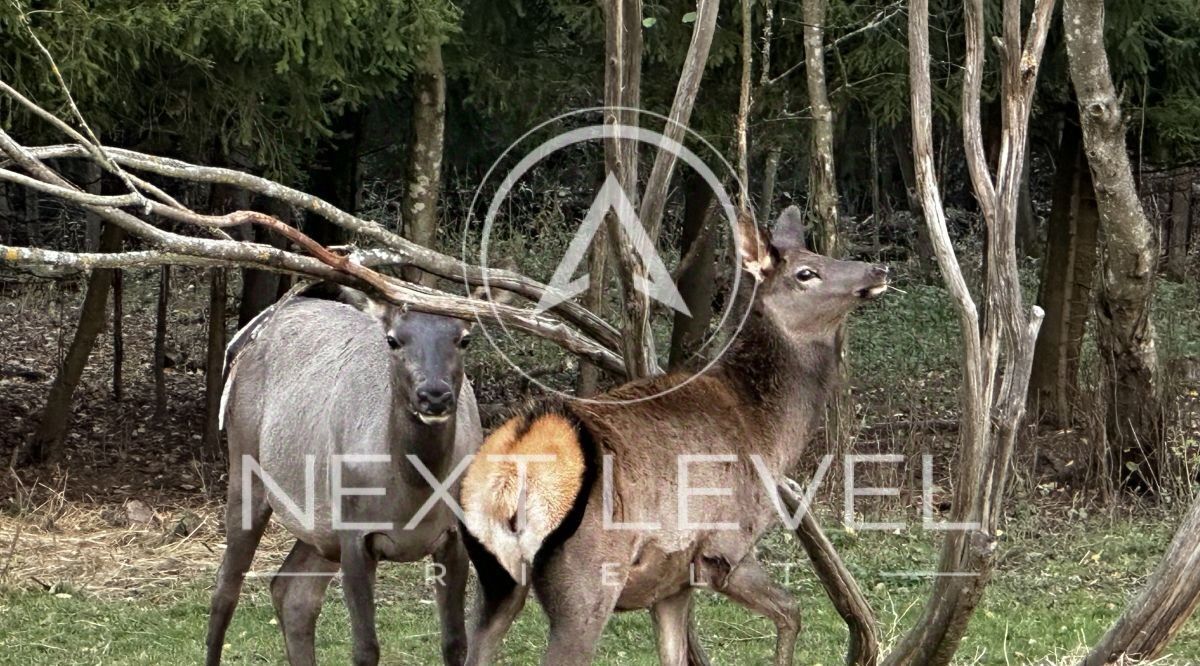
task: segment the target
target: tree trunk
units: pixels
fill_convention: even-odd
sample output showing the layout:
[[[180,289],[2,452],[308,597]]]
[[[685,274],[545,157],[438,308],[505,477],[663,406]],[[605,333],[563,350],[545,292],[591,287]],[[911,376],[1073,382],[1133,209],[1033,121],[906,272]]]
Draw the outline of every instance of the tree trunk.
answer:
[[[924,213],[917,191],[915,168],[911,151],[912,147],[911,133],[906,128],[896,128],[891,132],[893,147],[903,182],[908,208],[915,221],[916,251],[920,267],[925,275],[933,275],[936,267],[934,252],[927,225],[924,221]]]
[[[226,315],[226,276],[225,269],[215,268],[210,270],[210,287],[209,320],[207,343],[205,406],[205,419],[203,429],[203,442],[205,451],[215,455],[220,455],[220,441],[219,420],[220,400],[223,387],[224,354],[226,343],[225,319]]]
[[[1184,169],[1174,178],[1171,207],[1171,222],[1168,237],[1166,272],[1170,279],[1179,282],[1185,281],[1186,277],[1189,223],[1191,212],[1191,169]]]
[[[768,150],[764,161],[762,193],[759,209],[759,220],[773,220],[773,205],[777,180],[778,170],[782,149],[778,146],[771,146]]]
[[[1100,212],[1101,278],[1097,301],[1097,345],[1103,369],[1104,394],[1107,398],[1106,423],[1111,469],[1123,481],[1153,485],[1157,470],[1156,456],[1163,440],[1163,419],[1159,389],[1159,366],[1155,348],[1151,310],[1158,253],[1156,236],[1140,204],[1126,147],[1120,99],[1113,86],[1104,45],[1104,0],[1066,0],[1063,15],[1071,78],[1079,104],[1083,139]]]
[[[683,224],[679,241],[680,263],[676,284],[691,316],[676,311],[674,317],[668,366],[673,370],[682,367],[704,341],[713,314],[712,301],[715,289],[714,253],[707,223],[710,209],[715,196],[703,178],[690,171],[685,181],[685,204]]]
[[[281,292],[280,284],[286,276],[282,274],[245,268],[242,272],[242,283],[238,314],[238,328],[245,326],[256,316],[276,301],[281,293],[286,292],[286,287]],[[247,239],[285,249],[287,244],[285,239],[256,225],[247,225],[245,232]],[[289,205],[274,199],[268,199],[265,204],[266,212],[287,224],[292,224],[292,211]],[[233,205],[237,206],[236,198],[245,194],[235,192]]]
[[[51,387],[45,404],[38,418],[38,426],[29,445],[27,459],[33,463],[61,461],[64,438],[70,424],[72,399],[96,339],[105,326],[108,294],[113,280],[114,270],[97,269],[92,272],[73,339]],[[101,235],[100,248],[103,252],[119,252],[124,232],[114,224],[106,224]]]
[[[88,193],[101,194],[102,171],[101,166],[94,159],[82,160],[83,182],[84,188]],[[100,237],[103,224],[100,216],[92,212],[86,212],[85,217],[85,246],[88,252],[97,252],[100,245]]]
[[[1067,119],[1064,126],[1058,157],[1052,207],[1047,226],[1047,247],[1038,301],[1046,313],[1045,324],[1036,344],[1030,397],[1041,416],[1049,422],[1063,427],[1071,425],[1078,392],[1078,369],[1084,331],[1091,307],[1094,270],[1097,258],[1098,211],[1078,125]]]
[[[113,271],[112,291],[113,295],[112,345],[113,347],[112,384],[113,401],[120,402],[123,398],[123,373],[124,351],[123,328],[123,271],[119,269]]]
[[[438,220],[438,205],[443,154],[445,115],[445,80],[441,44],[431,44],[413,76],[413,101],[407,179],[402,209],[408,239],[426,247],[435,247]],[[421,281],[428,286],[436,284],[436,277],[410,267],[404,271],[404,278],[414,282]]]
[[[165,265],[160,268],[160,279],[156,313],[156,321],[153,358],[153,374],[155,389],[155,419],[160,421],[166,416],[167,398],[165,380],[165,365],[166,339],[168,328],[168,311],[170,284],[170,266]]]
[[[817,252],[834,257],[840,256],[838,225],[838,199],[835,177],[833,133],[833,110],[829,100],[825,75],[823,35],[827,0],[802,0],[806,81],[812,116],[809,189],[810,195],[810,218],[814,226],[814,237]]]
[[[1164,557],[1142,591],[1100,641],[1090,654],[1081,662],[1081,666],[1104,666],[1108,664],[1151,661],[1161,656],[1167,646],[1183,627],[1200,603],[1200,497],[1194,503],[1168,548]]]
[[[1040,247],[1036,219],[1034,211],[1030,186],[1032,160],[1030,156],[1029,146],[1027,144],[1026,153],[1027,157],[1022,170],[1018,197],[1016,227],[1016,242],[1020,256],[1031,257],[1040,257]]]
[[[361,181],[359,165],[359,152],[362,134],[362,111],[347,109],[333,119],[331,126],[332,135],[320,143],[308,172],[308,192],[344,211],[353,214],[358,208]],[[323,246],[343,243],[344,233],[340,227],[329,222],[319,215],[309,212],[304,221],[304,232]]]

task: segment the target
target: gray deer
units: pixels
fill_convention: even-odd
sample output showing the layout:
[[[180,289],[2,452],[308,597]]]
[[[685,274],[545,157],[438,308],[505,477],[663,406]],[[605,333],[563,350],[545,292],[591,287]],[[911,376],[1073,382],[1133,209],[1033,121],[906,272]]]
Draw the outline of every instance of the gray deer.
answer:
[[[373,599],[376,564],[381,560],[411,562],[431,554],[442,576],[435,578],[445,663],[461,664],[466,654],[464,597],[469,565],[452,511],[435,495],[434,482],[457,476],[451,470],[479,447],[482,435],[475,397],[463,371],[463,351],[470,338],[470,326],[462,320],[411,311],[373,301],[360,292],[332,285],[315,285],[266,311],[236,335],[227,354],[227,379],[222,412],[229,448],[227,546],[212,598],[207,639],[207,664],[219,664],[224,636],[258,544],[272,514],[297,540],[269,587],[291,665],[315,663],[314,629],[330,577],[340,570],[352,628],[354,664],[376,664],[379,658]]]
[[[770,240],[746,216],[739,222],[738,247],[742,266],[757,282],[750,312],[730,351],[707,371],[685,383],[688,375],[672,374],[628,383],[606,394],[607,401],[542,405],[510,420],[489,436],[463,478],[461,497],[468,550],[480,577],[480,592],[467,664],[489,663],[532,586],[551,624],[544,665],[589,664],[607,619],[613,611],[649,609],[656,627],[660,663],[672,666],[687,664],[687,618],[693,587],[708,587],[770,620],[777,626],[776,665],[791,665],[800,623],[799,606],[784,588],[772,581],[753,553],[757,540],[778,518],[776,484],[800,458],[836,375],[836,331],[854,307],[886,291],[887,268],[856,262],[835,260],[806,251],[800,212],[794,206],[783,213]]]

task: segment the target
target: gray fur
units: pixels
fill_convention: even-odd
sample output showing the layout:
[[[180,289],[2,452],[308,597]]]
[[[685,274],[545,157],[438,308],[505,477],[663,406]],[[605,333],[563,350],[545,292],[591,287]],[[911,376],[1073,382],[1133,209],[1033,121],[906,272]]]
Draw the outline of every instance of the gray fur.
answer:
[[[362,311],[344,303],[300,296],[281,304],[239,353],[228,383],[227,428],[230,463],[227,521],[228,546],[213,597],[208,640],[208,664],[219,663],[225,629],[235,607],[240,586],[266,522],[271,514],[298,539],[280,573],[331,574],[341,568],[354,637],[354,663],[376,664],[379,651],[374,625],[373,586],[375,565],[379,560],[414,561],[430,555],[447,570],[437,595],[443,633],[443,653],[447,663],[461,663],[467,649],[462,607],[468,565],[452,511],[441,501],[410,531],[404,526],[432,495],[432,489],[406,456],[416,456],[436,479],[445,479],[461,459],[477,450],[483,437],[473,390],[462,375],[459,342],[468,325],[458,320],[373,305]],[[313,659],[313,630],[329,576],[276,576],[270,586],[291,664],[310,664]],[[340,467],[342,492],[382,487],[384,495],[342,495],[342,522],[392,523],[391,529],[334,529],[332,488],[335,455],[391,455],[390,463],[344,461]],[[421,387],[434,381],[454,388],[457,401],[442,423],[428,423],[415,396]],[[253,459],[280,488],[281,493],[267,492],[257,474],[243,490],[243,456]],[[284,495],[304,510],[307,479],[315,486],[313,520],[289,510]],[[390,349],[387,336],[404,334],[407,342],[401,349]],[[242,525],[243,501],[249,504],[250,524]],[[311,456],[313,476],[307,477],[306,456]]]

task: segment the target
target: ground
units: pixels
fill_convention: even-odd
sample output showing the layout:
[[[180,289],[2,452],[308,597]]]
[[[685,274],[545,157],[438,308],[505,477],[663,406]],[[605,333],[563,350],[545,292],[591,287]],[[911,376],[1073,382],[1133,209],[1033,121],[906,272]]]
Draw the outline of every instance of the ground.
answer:
[[[85,376],[63,466],[8,471],[0,485],[0,664],[126,664],[197,663],[201,658],[209,591],[222,549],[223,464],[219,454],[200,449],[203,375],[187,362],[203,356],[205,280],[202,272],[182,270],[175,277],[170,344],[180,361],[168,375],[170,408],[164,421],[154,419],[149,364],[155,276],[130,274],[126,299],[126,401],[116,405],[111,398],[111,345],[104,337]],[[961,664],[1066,664],[1096,641],[1153,569],[1194,490],[1185,478],[1152,500],[1079,487],[1092,468],[1086,432],[1025,432],[1013,476],[997,570],[957,660]],[[939,484],[952,469],[955,371],[954,322],[940,290],[913,282],[857,318],[850,335],[858,420],[853,451],[934,452]],[[910,527],[893,533],[848,530],[841,522],[841,470],[835,467],[819,493],[822,521],[873,603],[885,648],[919,617],[929,581],[919,573],[936,567],[937,536],[920,528],[919,464],[867,477],[901,482],[906,492],[873,506],[861,501],[857,509],[873,520],[906,520]],[[0,459],[6,466],[15,447],[29,435],[82,295],[77,284],[0,285],[0,329],[6,333],[0,364]],[[440,652],[431,592],[420,565],[385,565],[380,584],[380,633],[385,664],[434,664]],[[846,633],[790,535],[777,531],[763,541],[760,554],[804,603],[806,622],[797,653],[797,664],[841,664]],[[698,621],[708,649],[718,664],[766,663],[773,645],[772,627],[711,594],[702,593]],[[251,578],[228,636],[227,663],[281,663],[282,643],[262,578]],[[1160,301],[1163,354],[1182,359],[1198,357],[1200,319],[1193,286],[1167,285]],[[598,663],[655,664],[652,630],[646,613],[617,615],[606,631]],[[506,641],[502,664],[536,664],[545,639],[545,620],[532,603]],[[348,625],[335,582],[317,633],[322,662],[343,663],[349,654]],[[1177,427],[1172,433],[1183,463],[1195,460],[1197,386],[1172,384]],[[1190,620],[1164,663],[1200,663],[1200,620]],[[487,380],[481,390],[491,401],[523,388],[498,381],[501,374],[477,352],[470,372]],[[255,572],[273,572],[289,545],[286,535],[272,528],[256,561]]]

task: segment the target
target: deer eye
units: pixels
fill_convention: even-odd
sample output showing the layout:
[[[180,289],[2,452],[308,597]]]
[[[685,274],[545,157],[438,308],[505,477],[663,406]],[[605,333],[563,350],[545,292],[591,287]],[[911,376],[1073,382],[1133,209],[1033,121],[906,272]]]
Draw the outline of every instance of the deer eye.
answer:
[[[795,274],[795,278],[800,281],[804,282],[819,278],[819,274],[810,268],[800,268]]]
[[[472,335],[466,334],[461,337],[458,343],[458,347],[462,349],[466,349],[469,345],[472,340]]]
[[[402,343],[394,336],[389,333],[386,338],[388,344],[391,349],[396,350],[402,347]]]

